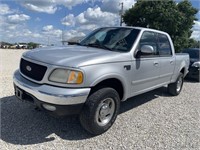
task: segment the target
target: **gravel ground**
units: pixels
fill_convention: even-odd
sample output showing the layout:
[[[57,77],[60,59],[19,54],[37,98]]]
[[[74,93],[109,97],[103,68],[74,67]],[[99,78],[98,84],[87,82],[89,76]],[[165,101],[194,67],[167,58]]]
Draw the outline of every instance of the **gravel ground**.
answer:
[[[1,63],[0,68],[0,79],[1,129],[0,148],[1,150],[10,149],[14,150],[15,149],[57,149],[61,150],[68,149],[171,149],[178,149],[182,150],[185,149],[200,150],[200,84],[192,81],[185,81],[182,93],[176,97],[172,97],[168,95],[165,88],[161,88],[145,94],[133,98],[121,104],[121,112],[112,128],[107,132],[99,136],[93,137],[82,129],[76,116],[61,118],[54,118],[41,111],[36,111],[32,105],[27,103],[23,103],[17,100],[13,94],[12,75],[14,70],[18,68],[20,57],[24,50],[4,50],[0,49],[0,59]]]

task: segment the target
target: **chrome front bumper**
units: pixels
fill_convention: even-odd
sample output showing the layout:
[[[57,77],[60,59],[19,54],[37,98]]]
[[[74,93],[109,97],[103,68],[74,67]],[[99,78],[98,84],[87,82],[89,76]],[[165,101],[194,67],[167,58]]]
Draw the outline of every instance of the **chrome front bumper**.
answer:
[[[85,103],[91,89],[89,88],[78,88],[80,89],[74,88],[75,89],[69,88],[57,87],[49,85],[41,84],[37,84],[30,81],[26,79],[22,76],[21,75],[18,70],[14,72],[13,80],[14,84],[19,88],[28,93],[32,95],[40,101],[45,102],[50,104],[61,105],[73,105]]]

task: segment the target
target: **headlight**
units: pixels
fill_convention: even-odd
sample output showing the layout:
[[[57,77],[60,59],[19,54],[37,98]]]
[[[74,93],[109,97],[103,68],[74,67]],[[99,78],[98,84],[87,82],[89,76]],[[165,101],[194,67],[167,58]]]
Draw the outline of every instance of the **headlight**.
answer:
[[[57,69],[53,71],[49,77],[49,80],[53,82],[56,82],[70,84],[81,84],[83,81],[83,73],[79,71],[71,70],[61,69]]]
[[[195,62],[191,65],[194,67],[200,67],[200,62]]]

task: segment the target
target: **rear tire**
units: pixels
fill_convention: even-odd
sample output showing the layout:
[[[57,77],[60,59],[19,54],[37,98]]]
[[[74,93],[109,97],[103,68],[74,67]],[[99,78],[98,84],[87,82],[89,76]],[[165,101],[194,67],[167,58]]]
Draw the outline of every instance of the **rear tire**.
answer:
[[[177,82],[172,83],[168,85],[168,93],[174,96],[175,96],[179,95],[182,89],[184,79],[183,81],[183,73],[180,72],[178,77],[176,81]]]
[[[98,135],[103,133],[107,131],[113,124],[119,112],[120,104],[120,99],[118,94],[115,89],[109,88],[103,88],[96,91],[89,96],[84,106],[82,111],[79,116],[80,122],[84,129],[88,131],[90,133],[94,135]]]

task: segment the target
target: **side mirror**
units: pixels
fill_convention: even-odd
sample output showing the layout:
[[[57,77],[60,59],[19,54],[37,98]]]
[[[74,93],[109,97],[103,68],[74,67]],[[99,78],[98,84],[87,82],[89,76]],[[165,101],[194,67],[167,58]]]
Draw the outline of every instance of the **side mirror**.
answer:
[[[141,53],[145,55],[150,55],[154,54],[155,51],[153,47],[149,45],[143,45],[141,48]]]

